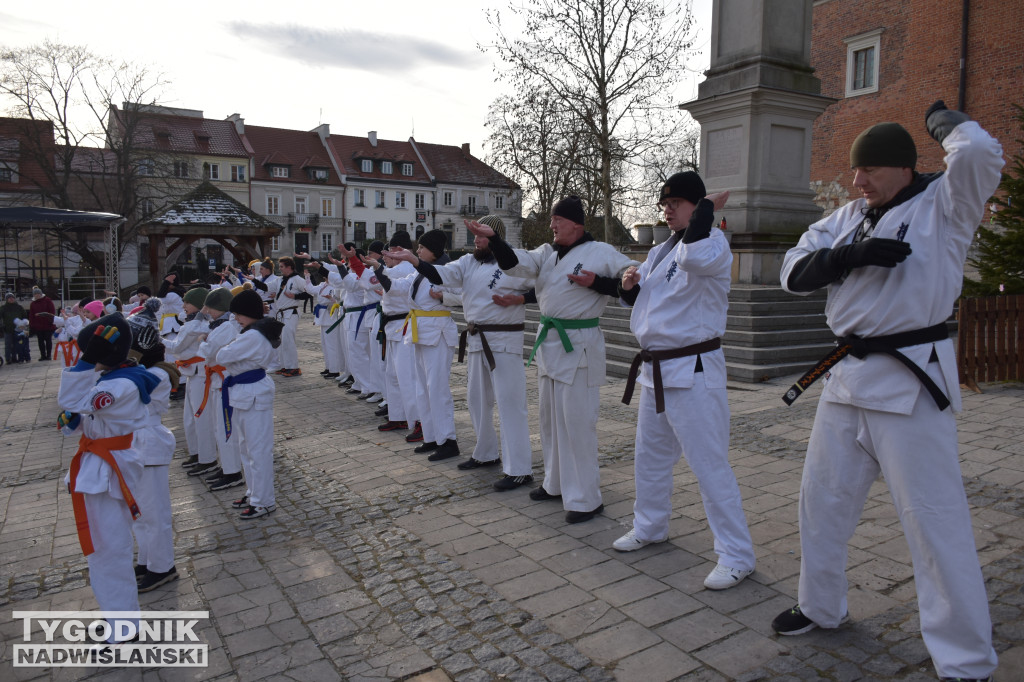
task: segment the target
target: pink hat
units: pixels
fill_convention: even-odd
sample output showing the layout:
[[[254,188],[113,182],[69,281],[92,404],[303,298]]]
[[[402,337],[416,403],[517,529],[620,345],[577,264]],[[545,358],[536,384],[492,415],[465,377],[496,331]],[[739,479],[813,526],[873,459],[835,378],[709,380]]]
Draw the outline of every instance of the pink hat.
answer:
[[[104,307],[102,301],[92,301],[84,306],[84,309],[95,315],[97,319],[104,315]]]

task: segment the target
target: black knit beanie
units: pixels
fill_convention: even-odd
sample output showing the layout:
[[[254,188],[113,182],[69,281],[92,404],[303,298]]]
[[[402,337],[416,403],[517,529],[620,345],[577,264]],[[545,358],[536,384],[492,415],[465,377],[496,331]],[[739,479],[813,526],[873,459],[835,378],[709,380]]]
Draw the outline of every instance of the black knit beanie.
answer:
[[[441,230],[435,229],[427,232],[419,238],[419,244],[432,252],[435,257],[440,257],[444,252],[447,242],[446,234]]]
[[[695,205],[706,196],[706,190],[703,181],[697,173],[692,171],[687,171],[674,174],[666,180],[660,191],[659,203],[670,198],[682,198]]]
[[[128,322],[121,314],[107,314],[84,327],[79,334],[77,341],[80,349],[84,355],[90,343],[99,327],[115,327],[119,333],[118,337],[110,346],[110,350],[102,357],[98,359],[96,363],[115,368],[126,360],[133,341],[133,336]]]
[[[230,312],[255,319],[261,319],[264,317],[263,306],[263,302],[258,293],[252,290],[244,290],[233,297],[230,306]]]
[[[580,225],[585,225],[585,214],[581,200],[578,196],[573,195],[564,198],[555,203],[552,209],[552,215],[562,217]]]
[[[855,139],[850,151],[850,160],[851,168],[866,167],[880,167],[915,168],[917,157],[916,145],[908,131],[897,123],[880,123],[866,129]]]

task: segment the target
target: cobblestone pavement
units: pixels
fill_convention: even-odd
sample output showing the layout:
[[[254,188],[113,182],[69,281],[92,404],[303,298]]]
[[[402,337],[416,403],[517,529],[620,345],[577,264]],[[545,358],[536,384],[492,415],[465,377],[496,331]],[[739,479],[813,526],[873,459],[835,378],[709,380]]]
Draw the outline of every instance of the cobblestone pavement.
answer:
[[[849,555],[851,623],[833,632],[778,639],[768,628],[772,617],[795,602],[799,557],[796,506],[804,449],[814,414],[816,391],[787,409],[779,398],[788,381],[730,386],[732,421],[731,455],[758,555],[757,572],[735,589],[711,593],[701,583],[715,561],[696,482],[682,462],[676,469],[671,541],[622,555],[609,547],[632,523],[632,462],[636,408],[620,404],[621,381],[604,386],[599,427],[605,513],[589,523],[566,525],[560,505],[529,500],[526,488],[500,494],[491,489],[496,470],[458,471],[455,459],[431,464],[404,442],[404,432],[378,433],[373,409],[318,377],[321,363],[315,328],[304,323],[299,331],[304,376],[276,380],[275,450],[278,510],[265,520],[241,521],[230,505],[241,489],[211,493],[178,465],[185,452],[179,406],[165,419],[181,446],[171,470],[179,580],[140,597],[145,610],[209,610],[199,635],[211,648],[207,669],[13,669],[10,646],[22,637],[11,611],[96,609],[62,477],[76,448],[53,428],[60,368],[54,363],[6,366],[0,372],[4,409],[0,439],[0,679],[138,679],[451,680],[744,680],[935,680],[920,634],[909,555],[883,481],[873,487]],[[1024,679],[1024,385],[991,383],[982,394],[965,393],[966,411],[959,417],[962,461],[994,621],[1001,682]],[[470,453],[474,437],[465,408],[465,371],[457,364],[452,375],[460,447]],[[537,433],[535,376],[528,371],[533,433]],[[535,474],[541,474],[539,437],[533,435]]]

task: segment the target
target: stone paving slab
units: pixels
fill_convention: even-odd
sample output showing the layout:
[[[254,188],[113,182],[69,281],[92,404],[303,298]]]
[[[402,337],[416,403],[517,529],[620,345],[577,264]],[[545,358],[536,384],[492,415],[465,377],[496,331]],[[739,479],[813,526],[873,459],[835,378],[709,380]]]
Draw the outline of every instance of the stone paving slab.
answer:
[[[602,389],[600,438],[604,515],[571,527],[557,503],[531,501],[525,488],[501,494],[491,488],[497,470],[458,471],[455,460],[433,463],[413,453],[402,432],[379,433],[373,408],[321,379],[317,330],[304,322],[299,333],[303,377],[276,380],[275,463],[278,510],[268,518],[243,522],[229,505],[241,489],[212,493],[177,465],[185,455],[180,406],[164,419],[180,443],[171,476],[179,580],[140,597],[145,610],[210,610],[198,634],[211,649],[208,669],[13,669],[10,648],[22,635],[11,611],[96,609],[62,477],[76,448],[53,428],[60,368],[48,362],[0,369],[7,409],[0,416],[0,679],[225,680],[416,680],[423,682],[486,680],[935,680],[920,634],[908,552],[883,480],[873,485],[849,558],[851,623],[834,632],[779,639],[770,632],[770,619],[794,602],[800,555],[796,511],[803,456],[814,413],[817,389],[787,409],[779,397],[792,380],[730,385],[732,421],[731,455],[758,555],[757,572],[733,590],[712,593],[701,586],[715,559],[695,479],[682,461],[675,469],[670,541],[622,555],[609,547],[632,523],[632,462],[636,409],[620,403],[622,383],[614,380]],[[959,418],[961,460],[1001,658],[998,680],[1024,680],[1024,385],[986,384],[983,394],[964,393],[965,411]],[[465,369],[456,364],[452,376],[460,447],[468,454],[475,442],[465,407]],[[527,371],[536,476],[542,475],[534,372]]]

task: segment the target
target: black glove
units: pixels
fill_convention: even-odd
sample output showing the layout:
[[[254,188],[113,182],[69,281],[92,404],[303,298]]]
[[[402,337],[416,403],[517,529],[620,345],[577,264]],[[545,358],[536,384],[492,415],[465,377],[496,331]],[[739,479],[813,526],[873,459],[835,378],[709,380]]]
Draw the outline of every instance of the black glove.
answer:
[[[838,269],[846,270],[868,266],[875,266],[891,268],[904,261],[908,255],[912,252],[910,244],[893,239],[879,238],[869,238],[857,243],[838,247],[831,250],[829,257],[829,265]]]
[[[688,225],[682,237],[683,243],[689,244],[709,237],[713,221],[714,213],[714,203],[707,199],[701,199],[698,202],[692,214]]]
[[[925,115],[926,128],[931,136],[937,141],[941,143],[955,127],[966,121],[970,120],[968,116],[962,112],[948,109],[943,100],[938,100],[930,106]]]
[[[265,292],[268,291],[267,285],[262,281],[258,279],[252,279],[251,282],[255,289]]]

